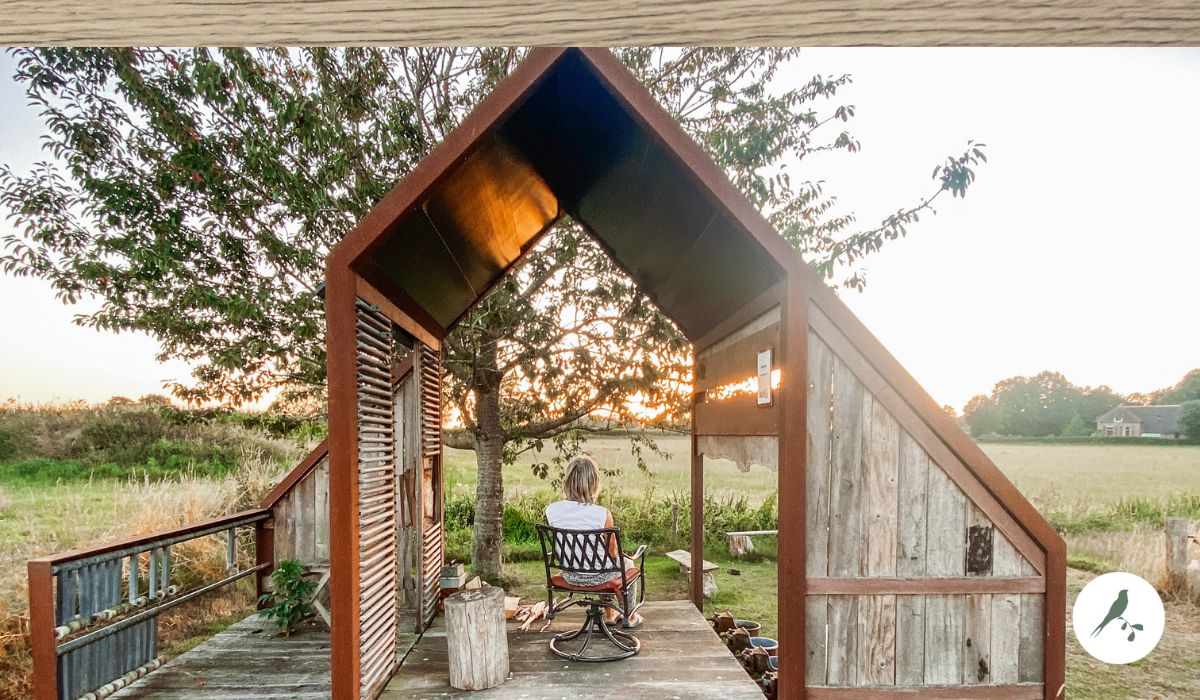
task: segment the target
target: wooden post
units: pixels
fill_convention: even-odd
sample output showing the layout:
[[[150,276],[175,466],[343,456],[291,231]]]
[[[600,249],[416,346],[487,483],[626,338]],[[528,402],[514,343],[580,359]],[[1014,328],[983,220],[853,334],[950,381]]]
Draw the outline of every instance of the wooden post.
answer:
[[[1166,563],[1168,578],[1172,591],[1186,591],[1187,585],[1187,570],[1188,562],[1187,555],[1189,539],[1190,521],[1184,518],[1173,518],[1167,518],[1166,531]]]
[[[483,690],[501,685],[509,676],[509,657],[504,610],[504,591],[497,587],[485,587],[480,589],[465,590],[450,596],[444,602],[447,636],[449,679],[451,687],[462,690]]]
[[[268,566],[258,571],[255,576],[256,586],[256,601],[268,592],[268,584],[270,576],[274,569],[275,558],[274,553],[274,523],[273,519],[255,522],[255,565],[268,564]],[[266,602],[260,601],[256,604],[260,610],[266,607]]]
[[[55,629],[56,624],[52,566],[47,560],[32,560],[28,564],[30,650],[33,658],[33,697],[39,700],[58,700],[58,667],[57,663]]]

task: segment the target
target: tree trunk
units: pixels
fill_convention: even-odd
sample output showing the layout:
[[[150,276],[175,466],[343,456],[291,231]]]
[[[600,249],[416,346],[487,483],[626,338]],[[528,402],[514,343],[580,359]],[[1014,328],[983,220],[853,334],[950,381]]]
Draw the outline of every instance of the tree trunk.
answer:
[[[501,571],[502,526],[503,514],[503,449],[507,438],[501,421],[499,381],[495,342],[484,341],[475,363],[473,381],[476,399],[476,422],[475,449],[477,461],[477,484],[473,538],[472,564],[474,573],[486,580],[495,582]]]

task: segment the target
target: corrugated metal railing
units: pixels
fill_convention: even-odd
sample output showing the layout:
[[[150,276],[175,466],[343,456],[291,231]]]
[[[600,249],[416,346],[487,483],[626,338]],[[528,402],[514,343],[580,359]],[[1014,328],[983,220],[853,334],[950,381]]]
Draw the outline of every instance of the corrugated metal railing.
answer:
[[[258,551],[263,523],[271,516],[271,510],[262,508],[114,543],[41,558],[29,562],[30,621],[35,695],[39,700],[99,700],[157,668],[163,661],[158,649],[158,618],[163,612],[272,566],[272,562]],[[172,547],[203,537],[223,534],[226,538],[226,575],[221,579],[182,590],[173,578]],[[253,565],[240,569],[239,544],[254,549]],[[248,529],[252,533],[242,538],[239,534]]]

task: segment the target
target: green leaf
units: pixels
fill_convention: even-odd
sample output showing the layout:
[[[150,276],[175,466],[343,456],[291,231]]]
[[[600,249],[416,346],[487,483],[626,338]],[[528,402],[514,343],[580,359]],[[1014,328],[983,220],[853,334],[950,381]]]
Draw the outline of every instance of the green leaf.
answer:
[[[1131,642],[1135,639],[1136,632],[1131,631],[1127,639]]]
[[[1133,629],[1140,631],[1144,630],[1143,629],[1143,625],[1139,623],[1136,623],[1132,625]]]

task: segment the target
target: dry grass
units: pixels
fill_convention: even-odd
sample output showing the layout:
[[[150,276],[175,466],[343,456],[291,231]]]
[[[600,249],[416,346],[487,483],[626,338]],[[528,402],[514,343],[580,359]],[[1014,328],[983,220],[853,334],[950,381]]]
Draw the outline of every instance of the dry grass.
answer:
[[[218,479],[186,476],[160,481],[90,481],[9,487],[5,493],[9,504],[0,510],[0,642],[0,698],[26,698],[31,694],[28,634],[26,560],[102,542],[154,532],[253,507],[276,483],[289,466],[267,456],[260,450],[249,448],[242,453],[237,471]],[[225,591],[178,607],[160,620],[160,641],[164,650],[211,630],[214,622],[249,609],[255,598],[248,579]],[[223,535],[213,535],[172,547],[174,573],[180,581],[212,581],[224,575],[226,550]]]

